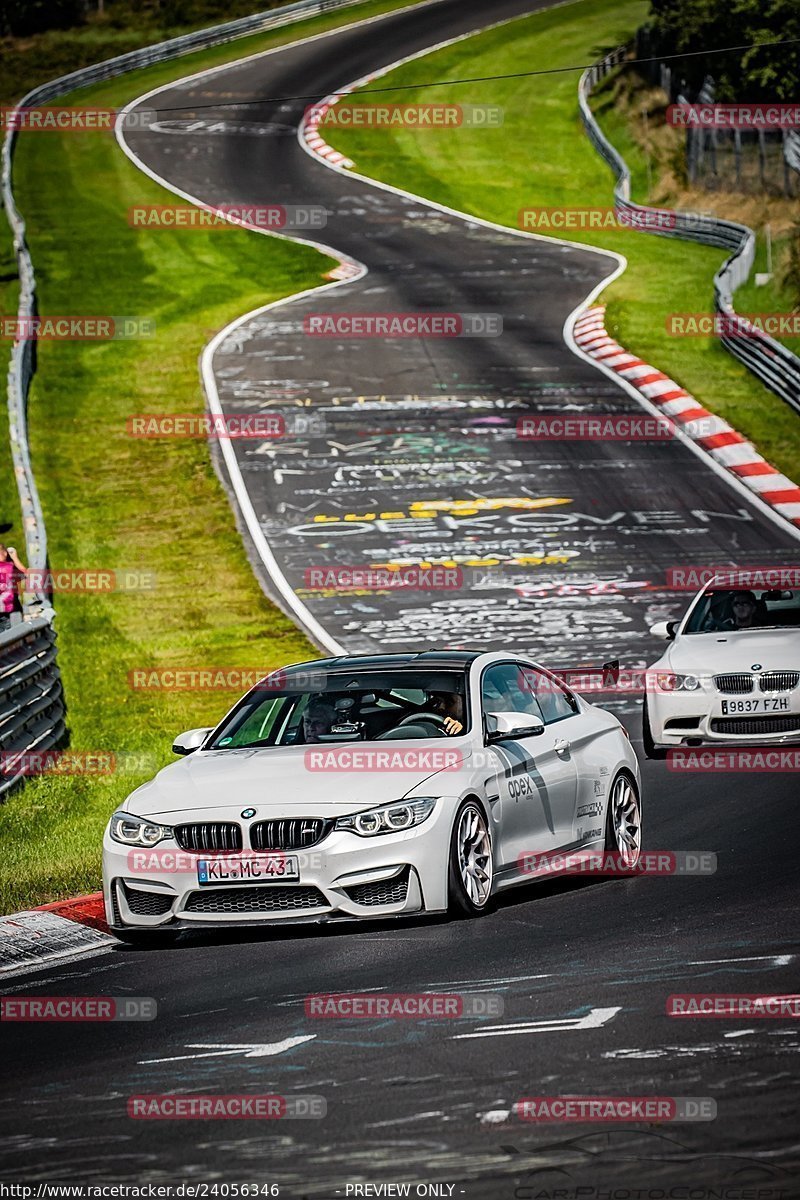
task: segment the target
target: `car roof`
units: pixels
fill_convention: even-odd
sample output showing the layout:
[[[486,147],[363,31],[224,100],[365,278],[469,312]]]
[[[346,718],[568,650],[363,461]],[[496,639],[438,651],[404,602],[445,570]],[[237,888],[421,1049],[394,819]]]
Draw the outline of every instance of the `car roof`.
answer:
[[[305,672],[311,667],[333,673],[350,671],[354,669],[360,671],[377,671],[400,668],[411,668],[466,669],[486,651],[479,650],[451,650],[429,649],[416,652],[403,652],[369,655],[346,655],[324,659],[311,660],[284,668],[281,673]]]

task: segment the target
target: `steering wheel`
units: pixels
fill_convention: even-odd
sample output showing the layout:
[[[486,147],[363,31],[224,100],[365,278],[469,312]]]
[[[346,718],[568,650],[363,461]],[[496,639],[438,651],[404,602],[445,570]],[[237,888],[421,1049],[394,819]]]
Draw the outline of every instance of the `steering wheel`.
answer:
[[[436,713],[428,712],[416,712],[405,717],[379,737],[385,739],[387,734],[406,725],[428,725],[433,727],[433,736],[448,737],[445,725],[445,718]]]

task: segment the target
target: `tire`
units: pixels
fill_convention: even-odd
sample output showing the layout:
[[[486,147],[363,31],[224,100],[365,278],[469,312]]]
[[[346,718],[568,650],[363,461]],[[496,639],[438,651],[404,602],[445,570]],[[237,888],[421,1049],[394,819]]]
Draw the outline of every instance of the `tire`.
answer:
[[[482,915],[490,910],[492,898],[493,866],[491,837],[483,807],[475,800],[466,800],[459,809],[451,832],[448,862],[448,896],[450,912],[458,916],[471,918]]]
[[[110,932],[120,941],[141,949],[152,949],[167,948],[174,944],[176,936],[175,931],[152,929],[144,929],[140,930],[111,928]]]
[[[624,866],[634,868],[641,854],[642,825],[641,801],[634,778],[625,771],[621,771],[615,777],[610,790],[606,818],[605,851],[625,857]],[[622,837],[621,828],[626,831],[627,837]]]
[[[643,745],[645,756],[649,759],[661,760],[666,759],[668,751],[667,747],[656,745],[653,740],[652,735],[647,704],[646,699],[643,703],[642,720]]]

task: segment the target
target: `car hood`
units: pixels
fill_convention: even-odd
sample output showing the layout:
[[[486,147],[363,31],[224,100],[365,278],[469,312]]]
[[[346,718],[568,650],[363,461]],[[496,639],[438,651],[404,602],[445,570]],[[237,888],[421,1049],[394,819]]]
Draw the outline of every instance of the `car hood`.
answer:
[[[707,673],[750,672],[757,663],[765,670],[800,669],[800,640],[795,629],[773,630],[694,634],[679,637],[666,652],[665,659],[671,669],[680,673]]]
[[[399,800],[427,780],[440,774],[455,781],[455,770],[432,769],[423,762],[410,770],[308,770],[304,759],[309,746],[251,749],[196,752],[162,769],[154,779],[130,794],[123,807],[125,811],[141,816],[185,814],[229,808],[238,816],[241,808],[252,807],[263,818],[296,812],[303,815],[338,815]],[[340,752],[346,749],[408,751],[458,750],[462,762],[471,754],[471,747],[439,739],[417,740],[386,743],[342,743],[312,748]]]

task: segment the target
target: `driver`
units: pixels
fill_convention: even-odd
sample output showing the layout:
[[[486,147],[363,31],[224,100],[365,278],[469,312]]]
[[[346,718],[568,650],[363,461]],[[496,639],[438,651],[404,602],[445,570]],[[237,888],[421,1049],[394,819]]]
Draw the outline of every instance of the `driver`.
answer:
[[[462,699],[458,693],[452,692],[440,692],[428,691],[427,696],[427,704],[429,708],[443,719],[443,726],[448,736],[455,736],[463,732],[464,725],[463,721],[464,717]]]
[[[732,598],[731,605],[733,616],[733,628],[738,630],[753,628],[756,624],[756,616],[758,609],[758,604],[752,591],[738,591]]]
[[[319,743],[325,735],[329,734],[336,717],[334,706],[324,702],[311,702],[303,714],[302,720],[304,741],[307,744]]]

